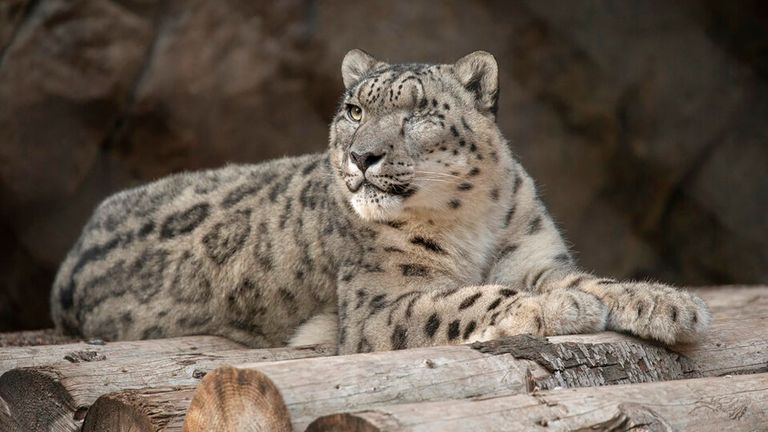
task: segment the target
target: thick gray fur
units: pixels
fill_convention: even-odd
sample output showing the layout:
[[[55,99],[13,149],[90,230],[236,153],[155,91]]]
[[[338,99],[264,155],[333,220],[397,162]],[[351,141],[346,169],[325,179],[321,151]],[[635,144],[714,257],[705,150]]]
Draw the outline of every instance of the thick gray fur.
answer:
[[[495,59],[486,52],[474,52],[451,65],[385,64],[356,49],[345,56],[341,73],[347,89],[330,127],[330,144],[327,153],[173,176],[112,196],[99,206],[58,272],[51,297],[54,322],[61,331],[110,340],[154,338],[194,334],[219,334],[258,348],[336,340],[342,353],[461,343],[523,333],[549,335],[614,329],[669,343],[692,340],[705,329],[710,319],[707,307],[698,297],[662,284],[618,281],[596,277],[577,268],[558,230],[539,199],[533,181],[515,159],[495,120],[499,76]]]

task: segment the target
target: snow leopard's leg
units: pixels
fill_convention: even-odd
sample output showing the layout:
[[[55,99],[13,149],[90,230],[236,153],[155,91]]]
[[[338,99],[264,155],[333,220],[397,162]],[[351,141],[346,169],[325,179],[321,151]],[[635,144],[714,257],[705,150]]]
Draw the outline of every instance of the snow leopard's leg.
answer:
[[[644,338],[654,339],[670,344],[693,340],[706,328],[711,318],[707,306],[697,295],[662,284],[641,282],[626,282],[596,277],[577,268],[572,259],[556,227],[538,200],[533,199],[528,211],[521,211],[510,222],[512,228],[505,244],[498,253],[498,259],[491,272],[489,281],[532,292],[550,295],[559,292],[580,292],[600,300],[608,309],[607,329],[625,331]],[[571,314],[576,305],[548,305],[553,314]]]
[[[573,289],[547,293],[533,293],[516,290],[504,285],[461,286],[437,274],[436,270],[417,264],[384,263],[377,272],[360,274],[347,281],[339,281],[339,345],[341,353],[378,351],[437,345],[457,344],[509,335],[528,333],[543,335],[592,332],[604,329],[606,314],[603,304],[593,296]],[[570,308],[567,313],[562,312],[565,307]]]

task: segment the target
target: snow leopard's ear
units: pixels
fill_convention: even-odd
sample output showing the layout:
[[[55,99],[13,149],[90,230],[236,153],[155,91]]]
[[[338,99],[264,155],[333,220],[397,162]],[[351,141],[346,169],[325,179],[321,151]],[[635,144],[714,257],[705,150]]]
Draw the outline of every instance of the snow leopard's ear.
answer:
[[[363,50],[357,49],[353,49],[346,54],[342,62],[341,70],[344,86],[348,89],[354,85],[372,69],[381,63]]]
[[[477,109],[484,113],[489,113],[495,116],[497,111],[499,86],[498,81],[498,67],[496,59],[490,53],[483,51],[476,51],[459,59],[453,66],[454,73],[460,83],[475,97]]]

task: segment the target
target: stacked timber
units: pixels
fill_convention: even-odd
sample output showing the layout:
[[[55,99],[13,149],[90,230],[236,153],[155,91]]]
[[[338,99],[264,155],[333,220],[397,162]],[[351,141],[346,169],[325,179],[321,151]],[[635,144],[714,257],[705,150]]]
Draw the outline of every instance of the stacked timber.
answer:
[[[708,334],[698,345],[667,347],[611,332],[541,338],[525,335],[469,345],[422,348],[390,352],[336,356],[325,346],[250,350],[224,339],[206,336],[150,341],[106,343],[95,341],[59,345],[0,348],[0,431],[218,431],[386,431],[603,430],[768,430],[768,319],[768,287],[723,287],[699,292],[712,307],[714,321]]]
[[[320,346],[268,349],[248,349],[227,339],[211,336],[197,336],[158,340],[105,343],[99,341],[96,346],[91,342],[53,346],[9,348],[0,350],[0,371],[5,371],[0,377],[0,397],[16,431],[79,431],[90,407],[100,396],[112,392],[132,389],[169,387],[177,390],[186,387],[193,388],[208,371],[223,365],[247,362],[272,361],[332,354],[330,347]]]

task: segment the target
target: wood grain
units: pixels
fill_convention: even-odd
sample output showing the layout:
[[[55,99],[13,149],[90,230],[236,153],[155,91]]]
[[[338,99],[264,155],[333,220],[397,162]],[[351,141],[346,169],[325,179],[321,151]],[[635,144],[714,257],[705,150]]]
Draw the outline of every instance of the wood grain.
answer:
[[[62,363],[77,363],[110,359],[114,357],[159,356],[171,353],[196,352],[212,352],[246,348],[241,345],[227,339],[215,336],[191,336],[158,340],[104,342],[99,340],[55,345],[7,347],[0,349],[0,374],[14,368],[48,365]]]
[[[307,428],[307,432],[395,432],[523,431],[544,430],[553,432],[564,431],[623,431],[627,430],[721,432],[726,431],[765,431],[768,423],[768,374],[705,378],[679,381],[544,391],[536,392],[532,394],[474,400],[452,400],[387,406],[369,410],[329,415],[317,419]]]

